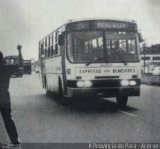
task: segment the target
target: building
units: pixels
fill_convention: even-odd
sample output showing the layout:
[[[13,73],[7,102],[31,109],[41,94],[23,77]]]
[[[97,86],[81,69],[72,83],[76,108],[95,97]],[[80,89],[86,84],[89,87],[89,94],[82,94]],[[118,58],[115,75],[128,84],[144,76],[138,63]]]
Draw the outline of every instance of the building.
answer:
[[[154,68],[155,67],[160,66],[160,44],[155,44],[157,45],[153,45],[149,47],[144,47],[142,52],[141,53],[141,61],[142,69],[143,73],[145,70],[145,73],[151,73]]]

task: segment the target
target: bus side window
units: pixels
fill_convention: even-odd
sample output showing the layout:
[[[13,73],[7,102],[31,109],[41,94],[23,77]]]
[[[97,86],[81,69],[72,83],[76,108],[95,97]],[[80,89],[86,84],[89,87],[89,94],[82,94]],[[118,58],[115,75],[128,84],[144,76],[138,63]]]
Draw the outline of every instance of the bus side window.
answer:
[[[49,46],[53,45],[52,44],[52,35],[49,36],[50,38]]]
[[[48,47],[48,57],[52,56],[51,55],[50,47]]]
[[[55,37],[55,55],[58,55],[58,36],[59,32],[57,30]]]
[[[55,46],[55,55],[59,54],[58,53],[58,43],[56,43]]]
[[[41,45],[41,55],[45,54],[44,53],[44,47],[42,43]]]
[[[47,38],[45,38],[45,47],[47,47]]]
[[[45,40],[45,57],[48,57],[48,53],[47,44],[47,37]]]
[[[47,48],[45,48],[45,57],[47,57]]]
[[[50,36],[48,36],[48,42],[47,46],[48,52],[48,57],[50,57]]]
[[[53,55],[53,46],[52,48],[53,44],[53,34],[51,34],[50,37],[50,57],[54,56]]]
[[[53,55],[53,44],[50,48],[51,54],[52,57]]]
[[[50,46],[49,48],[50,44],[50,36],[48,36],[47,39],[47,57],[50,57]]]
[[[53,53],[53,57],[55,54],[55,33],[53,33],[52,36],[52,41]]]

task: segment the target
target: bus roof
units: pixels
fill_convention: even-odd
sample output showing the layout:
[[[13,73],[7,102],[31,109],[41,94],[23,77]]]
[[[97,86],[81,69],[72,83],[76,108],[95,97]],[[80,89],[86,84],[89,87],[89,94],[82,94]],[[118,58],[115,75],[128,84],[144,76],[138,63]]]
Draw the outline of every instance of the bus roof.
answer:
[[[85,18],[87,19],[81,19],[69,20],[64,23],[64,24],[57,28],[53,31],[48,34],[39,41],[42,41],[43,40],[54,32],[57,31],[62,28],[65,28],[66,25],[72,23],[90,21],[118,21],[127,23],[131,23],[136,24],[136,21],[134,20],[123,19],[115,18],[87,18],[89,19]]]
[[[84,19],[80,19],[70,20],[66,21],[66,23],[64,25],[71,23],[85,21],[102,21],[100,20],[107,21],[118,21],[132,23],[136,23],[136,21],[134,20],[125,19],[113,18],[88,18]]]

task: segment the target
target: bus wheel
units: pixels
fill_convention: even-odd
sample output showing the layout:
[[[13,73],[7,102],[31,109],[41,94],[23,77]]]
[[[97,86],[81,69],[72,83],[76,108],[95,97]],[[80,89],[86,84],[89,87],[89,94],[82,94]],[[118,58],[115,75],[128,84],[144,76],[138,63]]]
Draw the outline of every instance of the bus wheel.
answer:
[[[64,96],[63,92],[62,83],[61,79],[59,79],[59,94],[58,92],[60,101],[62,104],[67,104],[67,100]]]
[[[48,86],[47,81],[45,76],[45,92],[47,97],[50,97],[50,93],[48,89]]]
[[[19,77],[22,77],[22,74],[19,74]]]
[[[121,96],[117,96],[116,98],[118,106],[118,107],[122,108],[126,106],[128,101],[128,97],[126,96],[119,95]]]

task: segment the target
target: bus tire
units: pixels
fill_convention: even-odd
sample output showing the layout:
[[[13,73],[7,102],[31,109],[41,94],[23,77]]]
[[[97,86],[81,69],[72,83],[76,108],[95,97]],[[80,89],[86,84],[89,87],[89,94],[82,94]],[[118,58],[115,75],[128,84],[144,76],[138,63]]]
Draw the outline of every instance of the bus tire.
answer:
[[[19,74],[20,79],[22,76],[22,74]]]
[[[120,95],[116,97],[117,103],[119,108],[124,108],[127,104],[128,100],[128,96],[124,96]]]
[[[57,82],[59,82],[59,86],[58,93],[60,97],[63,97],[63,95],[62,82],[60,78],[59,77],[59,81]]]
[[[63,90],[62,83],[61,79],[59,77],[59,94],[58,92],[59,98],[61,103],[65,105],[66,103],[67,105],[67,100],[64,96]]]
[[[48,89],[48,86],[46,76],[45,78],[45,92],[47,97],[50,97],[50,93]]]

